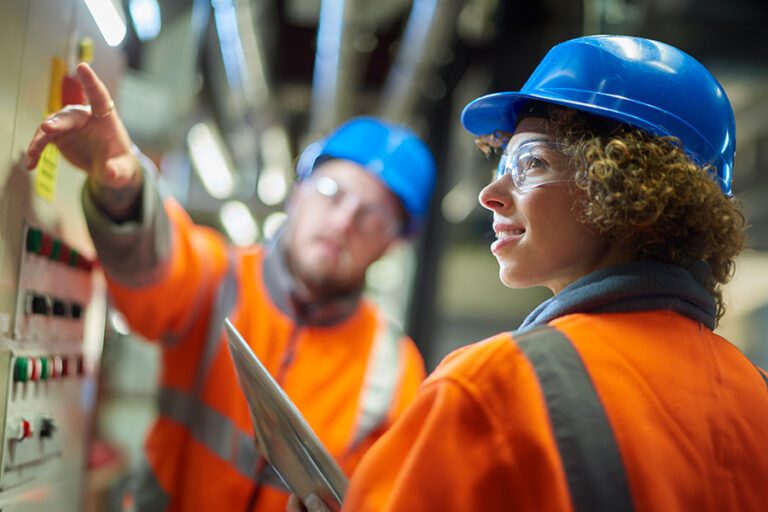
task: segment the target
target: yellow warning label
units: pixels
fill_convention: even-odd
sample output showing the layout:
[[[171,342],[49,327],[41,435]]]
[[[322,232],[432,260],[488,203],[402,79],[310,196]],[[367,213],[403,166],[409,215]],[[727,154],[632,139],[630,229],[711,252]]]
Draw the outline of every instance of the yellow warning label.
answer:
[[[45,147],[42,153],[36,170],[36,174],[34,183],[34,187],[36,194],[48,202],[52,203],[55,197],[57,176],[58,172],[59,151],[54,144],[50,144]]]

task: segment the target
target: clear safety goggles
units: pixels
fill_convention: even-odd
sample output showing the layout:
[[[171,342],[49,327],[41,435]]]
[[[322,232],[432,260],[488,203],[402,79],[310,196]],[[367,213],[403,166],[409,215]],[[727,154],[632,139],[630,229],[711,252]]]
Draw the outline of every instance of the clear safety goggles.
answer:
[[[526,192],[534,188],[553,183],[570,182],[572,178],[567,167],[567,158],[562,151],[565,145],[554,141],[540,140],[531,140],[523,143],[513,148],[508,147],[500,159],[495,178],[497,180],[502,179],[506,174],[510,176],[516,188],[522,192]]]
[[[337,181],[327,175],[310,179],[317,197],[326,202],[329,207],[340,208],[348,208],[352,211],[355,228],[361,233],[367,236],[398,233],[402,228],[402,223],[396,214],[379,205],[364,203],[360,197],[353,193],[342,188]]]

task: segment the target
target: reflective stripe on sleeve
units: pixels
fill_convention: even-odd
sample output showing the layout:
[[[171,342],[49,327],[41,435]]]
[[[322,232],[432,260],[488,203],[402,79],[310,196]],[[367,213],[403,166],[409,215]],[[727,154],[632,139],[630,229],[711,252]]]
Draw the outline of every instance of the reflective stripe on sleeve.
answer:
[[[208,325],[204,347],[198,366],[193,393],[198,396],[207,378],[216,353],[223,338],[224,321],[236,302],[238,289],[235,270],[237,264],[231,249],[228,254],[229,265],[226,273],[219,284]]]
[[[170,497],[157,479],[146,459],[142,458],[139,463],[139,467],[137,468],[128,485],[123,498],[133,504],[133,510],[136,512],[161,512],[167,510],[170,503]]]
[[[768,376],[759,368],[757,368],[758,373],[762,378],[766,385],[766,388],[768,388]]]
[[[226,462],[245,478],[253,480],[259,458],[255,445],[252,432],[241,431],[229,417],[210,407],[202,401],[201,394],[222,339],[222,331],[225,319],[237,300],[236,259],[230,250],[228,269],[218,287],[192,390],[188,392],[174,388],[162,387],[159,393],[159,409],[160,415],[184,427],[196,442],[202,445],[217,457]],[[287,492],[288,487],[270,465],[259,476],[259,482]]]
[[[565,334],[549,325],[517,335],[513,338],[535,370],[545,399],[556,442],[563,465],[574,509],[578,512],[609,511],[633,511],[633,504],[623,463],[610,423],[590,376],[580,356]]]
[[[181,390],[164,387],[159,392],[160,415],[179,424],[189,431],[193,439],[218,457],[226,462],[247,479],[252,480],[255,473],[258,456],[252,434],[240,430],[230,418],[203,403],[198,399]],[[261,473],[260,482],[288,492],[287,487],[271,466]]]
[[[354,448],[385,421],[393,403],[403,369],[401,340],[403,335],[402,331],[392,323],[384,319],[380,319],[380,327],[371,347],[365,376],[358,404],[356,427],[350,446],[350,450]]]

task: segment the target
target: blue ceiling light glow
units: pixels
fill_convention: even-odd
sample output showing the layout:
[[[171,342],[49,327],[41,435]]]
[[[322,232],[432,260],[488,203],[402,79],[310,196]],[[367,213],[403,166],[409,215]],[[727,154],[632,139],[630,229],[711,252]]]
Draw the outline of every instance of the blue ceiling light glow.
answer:
[[[161,12],[157,0],[130,0],[129,5],[129,9],[134,29],[140,41],[145,42],[154,39],[159,33],[162,27]]]

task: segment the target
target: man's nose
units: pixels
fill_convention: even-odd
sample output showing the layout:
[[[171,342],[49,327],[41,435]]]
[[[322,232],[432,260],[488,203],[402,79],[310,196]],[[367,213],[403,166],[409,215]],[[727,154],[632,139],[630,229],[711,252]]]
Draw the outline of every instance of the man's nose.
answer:
[[[357,198],[351,196],[347,196],[333,208],[329,221],[333,223],[333,227],[343,232],[347,232],[354,228],[356,221],[358,215],[361,207],[360,202]]]

